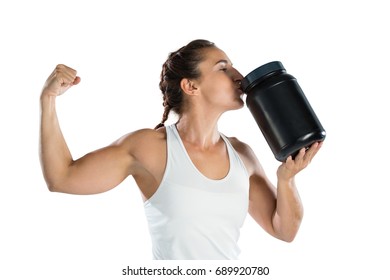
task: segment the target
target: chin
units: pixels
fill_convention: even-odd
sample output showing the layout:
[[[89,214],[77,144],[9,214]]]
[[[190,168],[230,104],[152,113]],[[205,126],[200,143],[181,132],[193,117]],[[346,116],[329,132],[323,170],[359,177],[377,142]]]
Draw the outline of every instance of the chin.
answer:
[[[236,109],[240,109],[243,108],[244,104],[244,102],[242,98],[240,97],[238,100],[238,108]]]
[[[240,109],[244,107],[244,101],[241,99],[240,99],[236,101],[234,105],[234,106],[231,107],[230,110],[236,110]]]

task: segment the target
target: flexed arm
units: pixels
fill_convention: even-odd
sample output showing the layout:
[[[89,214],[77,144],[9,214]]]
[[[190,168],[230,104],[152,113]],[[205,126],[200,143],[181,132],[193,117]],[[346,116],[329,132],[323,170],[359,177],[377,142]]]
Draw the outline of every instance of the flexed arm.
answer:
[[[40,99],[41,109],[40,144],[40,156],[42,169],[44,177],[50,190],[54,190],[57,185],[67,174],[69,166],[72,164],[73,160],[60,128],[55,108],[56,97],[62,94],[71,87],[79,83],[80,81],[76,71],[64,65],[58,65],[48,78],[42,90]]]
[[[49,190],[53,191],[78,194],[89,194],[103,192],[115,187],[129,175],[132,158],[125,143],[126,141],[120,139],[111,145],[88,154],[77,160],[73,159],[64,137],[61,131],[55,107],[56,103],[56,98],[73,86],[78,84],[80,80],[75,70],[64,65],[58,65],[48,78],[42,90],[40,99],[41,107],[40,142],[40,157],[43,174]]]

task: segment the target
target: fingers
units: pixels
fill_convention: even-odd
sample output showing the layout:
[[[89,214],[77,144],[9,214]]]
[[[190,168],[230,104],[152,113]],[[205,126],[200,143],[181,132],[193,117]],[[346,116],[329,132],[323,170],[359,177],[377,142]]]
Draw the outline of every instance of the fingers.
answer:
[[[43,94],[47,95],[46,94],[55,96],[63,94],[67,90],[71,87],[80,83],[81,79],[77,75],[77,71],[63,64],[58,64],[52,73],[49,77],[46,82],[43,90]]]
[[[301,161],[303,161],[307,163],[307,164],[310,163],[310,162],[317,153],[321,147],[323,142],[314,142],[308,149],[306,148],[302,148],[299,152],[295,159],[296,162]]]
[[[316,142],[307,150],[309,151],[307,151],[305,156],[311,160],[317,153],[322,146],[322,143],[324,142]]]
[[[313,158],[322,146],[322,142],[316,142],[311,145],[309,149],[303,148],[297,154],[293,160],[291,155],[287,158],[285,162],[280,165],[277,172],[278,179],[286,179],[291,178],[307,167]]]
[[[55,70],[56,76],[61,85],[62,86],[66,87],[78,84],[80,82],[80,78],[78,77],[77,76],[77,71],[65,65],[61,64],[58,64]]]

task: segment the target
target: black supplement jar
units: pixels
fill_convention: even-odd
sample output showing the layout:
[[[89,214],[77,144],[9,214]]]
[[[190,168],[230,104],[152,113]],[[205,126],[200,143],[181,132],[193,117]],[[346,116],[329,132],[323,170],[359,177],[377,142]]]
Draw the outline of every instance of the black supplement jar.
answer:
[[[304,94],[295,77],[287,73],[281,62],[277,61],[272,61],[257,68],[244,77],[241,83],[241,88],[246,95],[246,104],[270,147],[276,159],[282,162],[284,162],[290,154],[294,158],[301,148],[308,148],[315,142],[324,141],[326,133]]]

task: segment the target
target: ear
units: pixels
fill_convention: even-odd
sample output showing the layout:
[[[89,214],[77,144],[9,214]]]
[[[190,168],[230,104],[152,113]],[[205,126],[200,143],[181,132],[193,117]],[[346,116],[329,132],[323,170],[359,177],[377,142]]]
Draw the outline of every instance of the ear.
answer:
[[[183,91],[185,93],[189,95],[197,95],[198,92],[197,91],[198,89],[195,83],[192,81],[186,78],[183,78],[180,83],[181,88]]]

